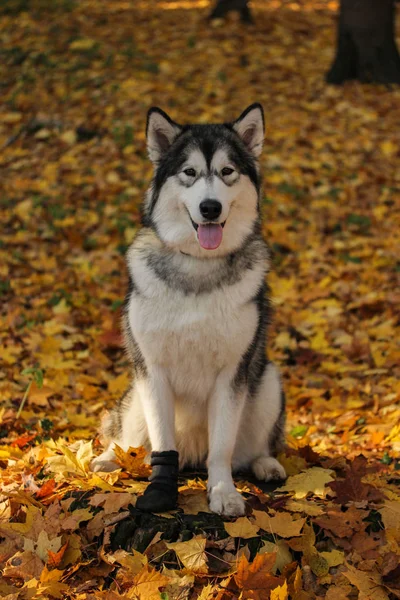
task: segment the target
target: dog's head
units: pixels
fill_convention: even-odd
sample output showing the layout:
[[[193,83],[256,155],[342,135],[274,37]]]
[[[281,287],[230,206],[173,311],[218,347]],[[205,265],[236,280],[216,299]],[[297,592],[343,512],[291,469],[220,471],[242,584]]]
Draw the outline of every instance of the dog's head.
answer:
[[[194,256],[207,257],[226,255],[238,249],[246,238],[253,230],[259,218],[259,180],[257,160],[261,152],[264,138],[264,121],[262,106],[254,103],[246,109],[235,122],[222,124],[179,125],[158,107],[149,110],[147,124],[147,144],[149,156],[155,167],[155,175],[145,202],[145,224],[153,227],[161,240],[170,247]]]

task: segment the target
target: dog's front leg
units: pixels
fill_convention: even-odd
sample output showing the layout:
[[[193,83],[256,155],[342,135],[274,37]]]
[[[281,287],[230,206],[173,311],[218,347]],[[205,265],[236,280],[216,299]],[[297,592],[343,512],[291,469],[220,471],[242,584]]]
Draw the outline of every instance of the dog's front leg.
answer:
[[[233,386],[233,372],[224,371],[218,376],[215,388],[209,402],[208,421],[209,443],[208,470],[208,489],[210,509],[214,512],[228,516],[237,516],[245,513],[245,501],[235,488],[232,476],[232,457],[236,441],[245,398],[244,393],[236,391]]]
[[[175,441],[175,422],[174,397],[168,380],[162,368],[154,367],[149,370],[148,377],[136,383],[142,405],[151,443],[152,451],[151,458],[152,472],[150,483],[143,496],[138,499],[136,505],[139,509],[151,512],[161,512],[170,510],[176,507],[178,492],[178,479],[179,459]]]

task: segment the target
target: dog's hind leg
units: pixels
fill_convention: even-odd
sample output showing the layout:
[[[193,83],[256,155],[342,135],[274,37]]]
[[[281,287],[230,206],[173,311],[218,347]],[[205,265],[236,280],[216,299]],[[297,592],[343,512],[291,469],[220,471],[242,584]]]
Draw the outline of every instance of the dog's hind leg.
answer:
[[[274,364],[270,362],[266,367],[258,387],[256,395],[248,398],[245,407],[233,459],[233,470],[252,470],[258,479],[266,481],[277,479],[286,479],[285,471],[276,458],[277,454],[284,449],[284,440],[285,408],[283,393],[279,373]]]
[[[286,473],[284,468],[275,457],[282,450],[284,446],[285,406],[285,399],[278,371],[273,363],[269,363],[264,374],[259,391],[258,396],[259,410],[263,405],[265,406],[264,413],[268,420],[264,418],[265,438],[263,451],[251,462],[251,468],[257,479],[265,481],[286,479]]]

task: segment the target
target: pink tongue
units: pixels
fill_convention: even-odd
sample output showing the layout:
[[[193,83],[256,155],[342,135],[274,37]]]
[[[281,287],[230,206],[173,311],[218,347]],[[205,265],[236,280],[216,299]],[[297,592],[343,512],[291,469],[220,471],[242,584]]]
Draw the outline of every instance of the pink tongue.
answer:
[[[200,244],[202,248],[210,250],[218,248],[221,243],[223,235],[223,230],[221,224],[209,224],[205,225],[199,225],[197,230],[198,238]]]

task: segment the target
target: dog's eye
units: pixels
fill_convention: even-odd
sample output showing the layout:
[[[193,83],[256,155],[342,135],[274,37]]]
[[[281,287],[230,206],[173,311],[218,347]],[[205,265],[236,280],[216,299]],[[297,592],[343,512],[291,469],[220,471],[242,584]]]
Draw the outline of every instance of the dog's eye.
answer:
[[[188,177],[195,177],[196,173],[194,169],[192,168],[188,168],[183,171]]]
[[[231,175],[234,171],[235,170],[229,167],[224,167],[221,172],[222,176],[227,176]]]

